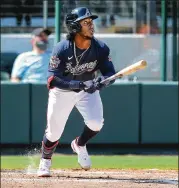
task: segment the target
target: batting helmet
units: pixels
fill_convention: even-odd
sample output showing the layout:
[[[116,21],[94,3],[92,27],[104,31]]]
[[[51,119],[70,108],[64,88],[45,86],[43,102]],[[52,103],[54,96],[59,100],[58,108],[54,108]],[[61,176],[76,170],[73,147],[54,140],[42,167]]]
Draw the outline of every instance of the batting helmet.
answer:
[[[94,20],[95,19],[99,17],[97,15],[93,15],[89,9],[85,7],[78,7],[80,8],[76,8],[72,10],[70,14],[67,14],[65,22],[68,30],[70,34],[71,33],[76,33],[81,31],[81,24],[80,26],[79,21],[87,18],[90,18]]]

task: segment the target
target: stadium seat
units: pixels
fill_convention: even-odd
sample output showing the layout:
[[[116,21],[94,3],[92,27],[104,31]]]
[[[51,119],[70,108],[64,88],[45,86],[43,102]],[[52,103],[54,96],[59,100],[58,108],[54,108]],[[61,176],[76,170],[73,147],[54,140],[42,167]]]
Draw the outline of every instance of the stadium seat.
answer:
[[[1,71],[7,72],[7,73],[11,74],[12,69],[13,65],[13,64],[15,60],[18,55],[18,53],[14,52],[1,52]]]
[[[3,81],[9,81],[10,80],[10,76],[7,72],[1,71],[0,74],[0,80]]]

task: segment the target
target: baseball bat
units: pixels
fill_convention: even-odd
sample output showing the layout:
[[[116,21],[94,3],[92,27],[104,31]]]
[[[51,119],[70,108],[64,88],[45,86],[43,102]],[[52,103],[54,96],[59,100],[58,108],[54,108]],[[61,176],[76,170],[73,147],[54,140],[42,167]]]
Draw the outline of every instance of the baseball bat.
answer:
[[[146,68],[147,64],[148,63],[144,60],[141,60],[125,68],[113,75],[101,81],[100,83],[103,83],[108,82],[114,80],[118,78],[123,78],[121,77],[126,76],[136,72],[145,68]]]

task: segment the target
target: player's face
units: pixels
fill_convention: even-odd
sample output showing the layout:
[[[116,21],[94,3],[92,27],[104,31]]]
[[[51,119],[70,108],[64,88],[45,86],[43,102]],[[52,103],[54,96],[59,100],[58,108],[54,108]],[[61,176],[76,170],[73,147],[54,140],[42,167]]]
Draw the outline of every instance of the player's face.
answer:
[[[81,33],[83,36],[84,37],[88,39],[91,39],[93,37],[94,33],[94,27],[93,20],[90,18],[86,18],[88,19],[85,19],[81,21],[80,22],[80,23],[82,27]]]

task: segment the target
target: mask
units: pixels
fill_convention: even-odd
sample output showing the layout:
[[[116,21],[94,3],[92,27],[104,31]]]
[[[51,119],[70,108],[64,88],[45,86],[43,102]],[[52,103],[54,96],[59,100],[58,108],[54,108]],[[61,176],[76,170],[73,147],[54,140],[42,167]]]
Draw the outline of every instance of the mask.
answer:
[[[37,47],[41,50],[46,50],[48,47],[48,41],[40,41],[36,42],[36,47]]]

